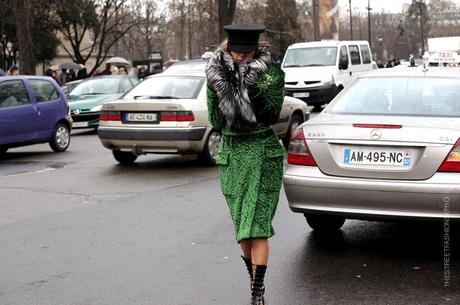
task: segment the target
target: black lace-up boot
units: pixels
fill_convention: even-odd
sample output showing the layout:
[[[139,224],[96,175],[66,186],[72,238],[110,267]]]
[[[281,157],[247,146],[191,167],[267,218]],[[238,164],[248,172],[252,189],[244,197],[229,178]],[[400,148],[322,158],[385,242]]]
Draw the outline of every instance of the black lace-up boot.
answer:
[[[252,262],[250,258],[247,258],[243,256],[240,257],[243,259],[243,260],[247,268],[247,270],[249,274],[251,282],[251,286],[252,284]]]
[[[264,296],[264,279],[267,267],[267,265],[257,265],[253,264],[252,267],[252,280],[253,278],[252,287],[252,296],[251,305],[265,305]]]

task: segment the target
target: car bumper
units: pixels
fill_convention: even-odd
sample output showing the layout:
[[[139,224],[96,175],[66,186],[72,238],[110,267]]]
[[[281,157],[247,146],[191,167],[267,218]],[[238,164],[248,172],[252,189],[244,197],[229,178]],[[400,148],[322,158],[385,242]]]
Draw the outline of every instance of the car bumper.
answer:
[[[288,96],[295,97],[302,100],[308,103],[308,105],[314,106],[315,105],[321,105],[330,102],[341,90],[335,85],[330,85],[317,87],[307,88],[285,88],[285,95]],[[310,95],[307,97],[296,97],[296,93],[307,93]]]
[[[299,166],[289,165],[283,177],[284,186],[290,209],[295,212],[305,213],[328,214],[342,215],[348,218],[366,219],[417,218],[430,219],[445,218],[460,219],[460,185],[453,181],[458,181],[459,177],[453,178],[454,173],[437,173],[432,178],[420,181],[362,179],[328,176],[322,173],[317,167]]]
[[[207,130],[207,127],[187,128],[167,128],[145,129],[115,128],[100,127],[98,131],[98,135],[102,143],[107,148],[112,149],[117,149],[123,151],[130,151],[136,154],[151,153],[197,153],[202,151]]]
[[[86,128],[97,128],[99,124],[99,112],[91,112],[93,113],[89,113],[79,114],[80,115],[73,114],[72,117],[73,122],[72,127],[73,129]]]

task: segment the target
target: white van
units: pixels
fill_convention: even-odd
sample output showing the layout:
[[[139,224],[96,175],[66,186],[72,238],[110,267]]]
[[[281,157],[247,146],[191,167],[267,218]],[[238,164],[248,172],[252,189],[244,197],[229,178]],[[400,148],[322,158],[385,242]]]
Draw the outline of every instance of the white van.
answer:
[[[303,100],[318,109],[322,105],[329,102],[345,87],[355,78],[361,74],[372,70],[372,58],[370,49],[367,41],[339,41],[330,40],[324,41],[297,43],[289,46],[284,57],[281,67],[285,73],[285,95],[295,97]]]

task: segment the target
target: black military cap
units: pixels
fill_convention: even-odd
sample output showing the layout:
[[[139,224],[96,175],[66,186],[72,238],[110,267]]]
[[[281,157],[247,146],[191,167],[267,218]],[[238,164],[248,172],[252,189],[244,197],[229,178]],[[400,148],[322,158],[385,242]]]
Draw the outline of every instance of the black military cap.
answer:
[[[228,48],[233,51],[243,53],[248,53],[257,49],[259,37],[261,33],[265,32],[265,26],[261,25],[239,24],[225,25],[223,29],[227,32],[228,38]]]

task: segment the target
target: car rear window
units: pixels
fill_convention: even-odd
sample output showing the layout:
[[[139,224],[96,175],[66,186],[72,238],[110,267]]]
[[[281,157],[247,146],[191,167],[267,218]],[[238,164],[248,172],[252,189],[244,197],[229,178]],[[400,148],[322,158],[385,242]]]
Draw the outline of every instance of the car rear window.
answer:
[[[76,86],[70,93],[70,97],[74,96],[85,95],[113,94],[120,93],[120,82],[121,78],[115,77],[103,77],[105,78],[89,79],[83,81]]]
[[[189,99],[196,99],[204,82],[204,77],[194,76],[156,76],[145,79],[126,94],[124,95],[123,99],[151,98]]]
[[[352,114],[389,115],[426,116],[437,116],[460,117],[460,104],[458,101],[458,89],[460,86],[460,79],[447,78],[405,77],[378,77],[376,78],[364,78],[357,81],[347,90],[337,97],[326,111],[332,113]]]

